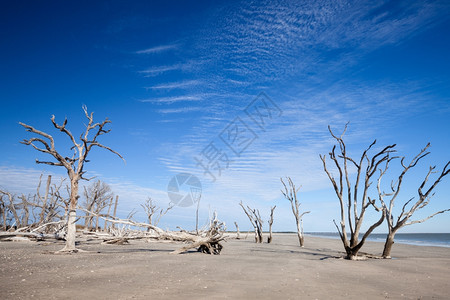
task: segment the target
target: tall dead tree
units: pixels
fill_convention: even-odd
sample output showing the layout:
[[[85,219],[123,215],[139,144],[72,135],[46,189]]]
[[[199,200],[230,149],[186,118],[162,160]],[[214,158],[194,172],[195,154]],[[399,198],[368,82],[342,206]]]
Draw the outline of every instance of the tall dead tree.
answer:
[[[411,169],[416,166],[419,161],[430,153],[426,151],[430,146],[429,142],[425,148],[420,151],[411,161],[408,165],[404,163],[405,157],[401,157],[401,165],[403,169],[396,181],[392,181],[390,185],[390,193],[385,193],[381,188],[381,179],[388,169],[390,160],[387,160],[384,169],[380,169],[380,175],[378,181],[377,188],[382,208],[386,214],[388,233],[385,243],[382,258],[390,258],[395,236],[399,229],[405,226],[424,222],[429,219],[439,214],[450,211],[450,209],[441,210],[419,220],[410,220],[414,213],[427,206],[434,195],[433,191],[442,179],[450,173],[449,165],[450,161],[445,165],[442,171],[436,179],[431,184],[428,188],[424,190],[425,186],[429,180],[431,175],[435,173],[436,166],[430,167],[425,177],[419,187],[417,200],[413,203],[414,197],[411,198],[403,204],[400,214],[394,219],[394,211],[395,201],[400,192],[405,174]]]
[[[62,124],[56,123],[54,114],[51,119],[51,121],[54,127],[65,134],[70,140],[73,145],[71,149],[73,152],[71,156],[65,156],[55,148],[55,142],[52,136],[29,125],[19,122],[26,130],[38,136],[23,140],[21,143],[32,146],[35,150],[49,155],[53,157],[54,161],[41,161],[36,159],[36,163],[65,167],[70,181],[70,200],[68,210],[68,218],[66,240],[65,246],[60,252],[76,252],[75,242],[76,234],[76,212],[79,196],[79,181],[82,179],[89,180],[83,176],[86,172],[84,168],[89,152],[95,147],[103,148],[115,154],[123,159],[119,153],[108,147],[98,142],[98,137],[111,131],[104,129],[106,125],[112,122],[106,118],[102,123],[94,123],[93,113],[88,113],[86,106],[81,107],[88,121],[85,131],[81,134],[78,142],[71,132],[66,128],[67,122],[67,117]],[[88,137],[90,133],[94,133],[92,137]]]
[[[274,219],[273,217],[274,215],[274,211],[276,207],[276,205],[273,207],[271,207],[270,217],[268,222],[269,226],[269,236],[267,242],[267,243],[271,243],[272,239],[272,227]]]
[[[390,157],[390,153],[395,152],[394,148],[395,144],[384,147],[381,151],[370,157],[368,153],[371,148],[376,144],[376,140],[364,151],[359,159],[355,160],[348,156],[343,138],[347,128],[347,124],[341,136],[336,136],[328,125],[329,132],[336,141],[339,147],[339,154],[336,154],[336,146],[335,144],[328,156],[334,164],[338,175],[337,181],[331,173],[327,164],[325,155],[320,155],[323,165],[324,170],[332,184],[339,201],[340,207],[340,229],[334,220],[333,221],[338,231],[346,252],[346,258],[353,260],[357,259],[357,255],[367,238],[385,219],[385,211],[375,206],[374,200],[368,198],[369,187],[372,185],[372,179],[381,163],[386,162]],[[370,226],[359,241],[359,236],[366,212],[371,205],[375,210],[379,212],[380,216],[378,220]],[[350,164],[356,169],[356,173],[353,177],[349,165]],[[350,231],[350,238],[348,238],[347,231]],[[360,186],[362,189],[361,193],[359,190]],[[348,220],[348,228],[346,222]]]
[[[253,209],[248,206],[245,208],[242,202],[242,200],[239,205],[240,205],[249,219],[251,223],[254,228],[255,236],[255,242],[258,243],[262,243],[263,241],[263,233],[262,229],[263,225],[263,222],[260,215],[259,210],[255,209]]]
[[[296,188],[295,185],[290,177],[287,177],[287,182],[288,180],[289,188],[285,183],[281,177],[280,179],[285,189],[281,191],[286,199],[290,201],[292,211],[296,221],[298,239],[299,241],[300,247],[304,247],[303,221],[302,217],[306,214],[311,213],[308,211],[301,213],[300,208],[301,203],[299,201],[297,197],[297,193],[300,188]]]

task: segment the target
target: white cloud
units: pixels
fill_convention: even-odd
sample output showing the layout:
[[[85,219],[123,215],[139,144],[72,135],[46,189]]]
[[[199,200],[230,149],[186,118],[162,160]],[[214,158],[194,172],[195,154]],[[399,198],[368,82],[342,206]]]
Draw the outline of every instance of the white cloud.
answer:
[[[171,44],[167,45],[162,45],[149,48],[142,50],[136,51],[136,54],[153,54],[163,52],[165,51],[177,49],[179,46],[178,44]]]
[[[165,97],[148,99],[140,100],[142,102],[146,102],[162,104],[163,103],[167,104],[171,104],[176,102],[187,101],[199,101],[203,98],[197,95],[186,95],[184,96],[179,96]]]
[[[149,68],[145,70],[139,71],[139,73],[145,74],[145,76],[151,77],[159,75],[163,73],[176,70],[180,70],[182,66],[177,64],[173,65],[165,66],[161,66]]]
[[[197,80],[185,80],[187,81],[172,82],[160,84],[148,87],[145,88],[150,89],[157,90],[166,89],[168,90],[173,89],[187,88],[189,87],[196,86],[202,83],[201,81]]]
[[[44,169],[39,170],[37,169],[26,168],[10,166],[0,166],[0,188],[15,194],[34,194],[39,183],[39,179],[42,174],[43,176],[42,182],[43,181],[42,185],[45,185],[46,177],[51,174],[52,177],[52,182],[59,184],[63,178],[66,178],[66,175],[49,172]]]
[[[191,106],[191,107],[170,108],[164,109],[160,109],[156,111],[162,114],[169,114],[186,113],[198,111],[202,111],[203,108],[201,107],[195,107]],[[167,120],[166,121],[167,123]]]

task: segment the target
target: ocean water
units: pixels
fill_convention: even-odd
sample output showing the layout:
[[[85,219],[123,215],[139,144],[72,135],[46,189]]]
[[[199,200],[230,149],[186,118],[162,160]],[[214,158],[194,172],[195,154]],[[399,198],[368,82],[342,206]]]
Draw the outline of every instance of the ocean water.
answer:
[[[450,233],[397,233],[395,237],[395,243],[416,245],[427,246],[450,247]],[[307,235],[327,238],[331,238],[340,239],[338,232],[310,232],[304,234]],[[367,241],[383,242],[384,244],[387,234],[381,234],[375,233],[370,235],[367,239]],[[362,235],[359,236],[362,237]]]

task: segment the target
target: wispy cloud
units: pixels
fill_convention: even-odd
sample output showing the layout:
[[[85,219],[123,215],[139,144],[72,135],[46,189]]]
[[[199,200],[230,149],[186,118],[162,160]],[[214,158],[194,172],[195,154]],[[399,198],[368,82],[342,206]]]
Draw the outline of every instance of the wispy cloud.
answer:
[[[144,76],[151,77],[156,76],[166,72],[177,70],[179,70],[183,67],[179,64],[174,64],[176,65],[162,66],[161,66],[149,68],[145,70],[139,71],[139,73],[144,74],[146,75]]]
[[[188,80],[184,81],[174,82],[164,83],[148,87],[145,88],[147,89],[151,89],[155,90],[168,89],[166,90],[174,89],[178,89],[190,87],[199,85],[203,82],[199,80]]]
[[[198,101],[202,100],[202,97],[195,95],[187,95],[185,96],[177,96],[167,97],[155,98],[140,100],[142,102],[146,102],[160,104],[171,104],[176,102],[189,101]]]
[[[202,110],[202,107],[192,107],[193,106],[189,107],[173,108],[161,109],[157,110],[158,113],[165,114],[170,114],[183,113],[187,113],[191,112],[200,111]]]
[[[380,48],[387,44],[399,43],[447,18],[445,14],[444,4],[439,2],[423,2],[419,1],[411,3],[391,2],[371,2],[357,1],[351,4],[344,1],[331,2],[327,1],[279,1],[246,2],[231,8],[227,6],[218,12],[213,24],[204,27],[205,31],[200,33],[198,50],[202,52],[204,58],[208,58],[214,63],[220,62],[223,67],[221,73],[226,79],[230,75],[245,76],[247,80],[262,82],[286,79],[285,77],[313,72],[327,74],[326,70],[334,66],[352,63],[366,53]]]
[[[63,175],[45,171],[44,169],[41,170],[26,168],[10,166],[0,166],[0,188],[16,194],[24,194],[35,193],[38,185],[41,174],[48,175],[52,175],[53,179],[52,182],[60,182],[61,178],[65,178],[65,176]],[[43,181],[47,180],[43,176]]]
[[[139,54],[153,54],[162,52],[170,50],[176,49],[180,46],[177,44],[170,44],[168,45],[162,45],[149,48],[142,50],[137,51],[134,53]]]

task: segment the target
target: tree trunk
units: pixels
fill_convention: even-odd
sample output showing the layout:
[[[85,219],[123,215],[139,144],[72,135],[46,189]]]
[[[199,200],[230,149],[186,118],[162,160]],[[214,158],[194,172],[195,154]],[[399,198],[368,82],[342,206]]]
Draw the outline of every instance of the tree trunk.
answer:
[[[297,222],[297,233],[300,246],[300,247],[304,247],[304,237],[302,231],[301,226],[299,222]]]
[[[113,215],[113,219],[117,218],[116,217],[118,202],[119,197],[120,196],[116,195],[114,208]],[[115,225],[113,222],[111,226],[114,230],[115,227]]]
[[[346,250],[346,255],[347,253],[346,259],[353,260],[357,260],[357,254],[359,251],[359,249],[356,249],[348,247],[344,250]]]
[[[112,206],[113,200],[115,198],[111,197],[110,202],[109,204],[107,214],[109,218],[110,215],[110,211]],[[105,219],[104,228],[105,233],[107,230],[107,222]]]
[[[267,243],[271,243],[272,241],[272,224],[269,223],[269,236],[267,242]]]
[[[390,255],[392,247],[394,243],[394,239],[395,235],[396,232],[392,231],[393,232],[389,232],[386,239],[383,252],[382,257],[388,259],[392,257]]]
[[[77,250],[75,246],[76,232],[76,210],[78,198],[78,178],[70,176],[71,178],[71,194],[69,207],[68,218],[67,228],[66,243],[65,247],[60,252],[74,252]]]
[[[40,223],[45,223],[45,216],[47,205],[47,203],[49,192],[51,181],[52,176],[50,175],[48,175],[47,181],[45,194],[42,206],[42,209],[40,215]]]
[[[4,204],[2,208],[3,224],[3,230],[6,231],[7,229],[7,220],[6,211],[6,207]]]
[[[240,234],[239,227],[237,223],[238,222],[234,222],[235,225],[237,230],[237,234],[236,239],[240,239]]]

